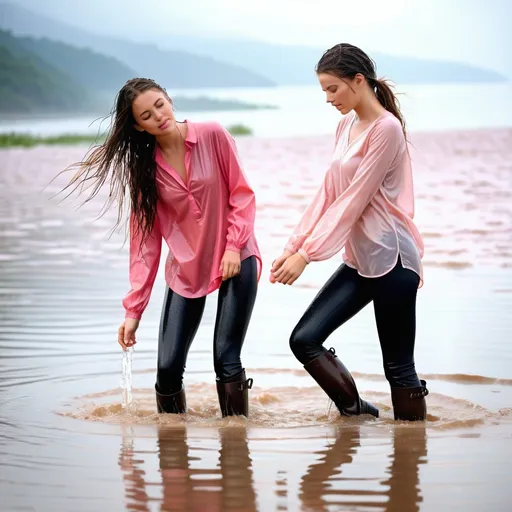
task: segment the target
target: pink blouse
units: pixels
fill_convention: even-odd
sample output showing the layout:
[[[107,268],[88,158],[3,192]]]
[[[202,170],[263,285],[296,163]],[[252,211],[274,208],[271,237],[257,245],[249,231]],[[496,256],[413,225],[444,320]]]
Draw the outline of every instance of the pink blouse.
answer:
[[[393,114],[386,112],[372,123],[365,131],[349,144],[349,133],[356,117],[354,112],[342,118],[337,130],[334,154],[322,185],[296,227],[286,246],[288,250],[300,253],[308,262],[328,259],[344,248],[343,260],[347,265],[356,269],[363,277],[379,277],[393,269],[400,257],[404,267],[414,271],[420,276],[420,287],[423,281],[422,259],[424,249],[421,235],[413,222],[414,210],[414,197],[410,156],[400,122]]]
[[[157,189],[159,196],[156,219],[150,236],[140,249],[140,237],[130,233],[130,270],[129,274],[131,289],[123,300],[126,318],[140,319],[148,303],[160,262],[162,239],[166,240],[169,250],[165,266],[165,277],[167,285],[175,292],[187,298],[202,297],[218,289],[223,281],[220,267],[223,254],[227,250],[239,252],[241,261],[254,255],[258,262],[258,280],[261,274],[261,257],[254,232],[254,225],[256,208],[255,195],[244,175],[233,138],[221,125],[214,123],[192,123],[186,120],[188,129],[185,145],[185,165],[187,173],[187,183],[183,182],[177,171],[166,163],[158,147],[155,152]]]

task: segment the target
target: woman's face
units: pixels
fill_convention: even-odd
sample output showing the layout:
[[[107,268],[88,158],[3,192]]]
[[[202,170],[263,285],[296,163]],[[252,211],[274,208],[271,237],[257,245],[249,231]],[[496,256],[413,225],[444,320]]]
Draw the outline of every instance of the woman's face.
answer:
[[[346,115],[357,106],[360,100],[362,89],[362,85],[364,81],[359,74],[352,79],[338,77],[329,73],[319,73],[317,76],[323,91],[326,93],[326,101],[335,107],[341,114]]]
[[[172,107],[172,103],[164,92],[158,89],[150,89],[139,94],[132,103],[132,111],[136,124],[135,128],[141,131],[145,131],[154,136],[162,136],[171,131],[175,126],[175,119]]]

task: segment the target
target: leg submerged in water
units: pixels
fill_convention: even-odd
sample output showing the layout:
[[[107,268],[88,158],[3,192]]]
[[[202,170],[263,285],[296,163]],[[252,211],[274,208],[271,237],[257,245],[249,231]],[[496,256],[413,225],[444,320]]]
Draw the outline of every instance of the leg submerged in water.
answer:
[[[371,300],[368,286],[364,279],[359,276],[355,270],[343,264],[319,292],[295,328],[290,339],[290,346],[291,350],[307,371],[335,404],[342,415],[351,415],[369,414],[378,418],[379,413],[377,408],[361,399],[353,378],[348,370],[338,358],[335,353],[334,348],[328,351],[322,346],[326,339],[339,327],[351,318],[368,304]]]

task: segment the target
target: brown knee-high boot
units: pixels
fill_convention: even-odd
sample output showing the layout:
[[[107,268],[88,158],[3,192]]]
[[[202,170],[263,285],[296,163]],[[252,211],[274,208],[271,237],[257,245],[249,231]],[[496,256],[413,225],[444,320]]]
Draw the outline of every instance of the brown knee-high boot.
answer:
[[[242,372],[227,381],[217,381],[216,384],[220,408],[222,413],[222,417],[237,415],[243,415],[247,417],[249,413],[248,394],[248,390],[252,388],[253,380],[252,378],[246,379],[245,369]]]
[[[350,416],[364,414],[369,414],[375,417],[379,417],[379,412],[377,408],[361,399],[352,376],[348,370],[335,354],[334,347],[306,364],[304,368],[313,378],[335,404],[342,415]]]
[[[424,420],[426,417],[426,403],[425,396],[427,396],[429,392],[426,386],[426,381],[420,380],[421,386],[404,388],[392,387],[391,392],[395,420],[406,420],[411,421]]]
[[[179,392],[168,395],[164,395],[160,393],[155,384],[156,401],[157,405],[157,409],[159,413],[173,413],[177,414],[186,412],[186,398],[184,389],[182,388]]]

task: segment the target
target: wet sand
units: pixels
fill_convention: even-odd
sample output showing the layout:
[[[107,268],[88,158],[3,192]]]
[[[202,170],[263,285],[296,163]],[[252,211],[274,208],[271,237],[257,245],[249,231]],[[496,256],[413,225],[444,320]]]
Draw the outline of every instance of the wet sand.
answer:
[[[243,352],[243,362],[255,383],[250,398],[251,418],[221,419],[216,399],[212,355],[212,338],[217,294],[208,298],[203,322],[190,351],[185,380],[190,411],[186,417],[157,415],[152,391],[156,359],[156,336],[164,287],[161,271],[141,327],[133,361],[133,403],[130,410],[122,410],[120,390],[122,354],[114,338],[123,314],[120,301],[127,289],[127,252],[122,233],[108,238],[115,211],[93,222],[102,204],[101,197],[77,211],[69,200],[61,204],[52,196],[63,183],[62,179],[43,190],[57,171],[83,156],[86,146],[2,150],[0,154],[0,496],[0,510],[52,510],[321,511],[508,510],[512,493],[508,484],[512,470],[512,356],[510,312],[512,308],[512,129],[412,135],[418,224],[425,240],[425,284],[419,293],[416,361],[419,374],[428,381],[428,421],[423,424],[394,423],[371,306],[364,310],[327,340],[354,375],[362,395],[382,409],[380,419],[341,418],[290,353],[287,340],[294,325],[325,280],[339,264],[339,258],[310,266],[293,288],[268,284],[268,268],[321,180],[333,142],[327,138],[268,139],[242,138],[237,144],[258,197],[257,232],[265,264],[256,307]]]

